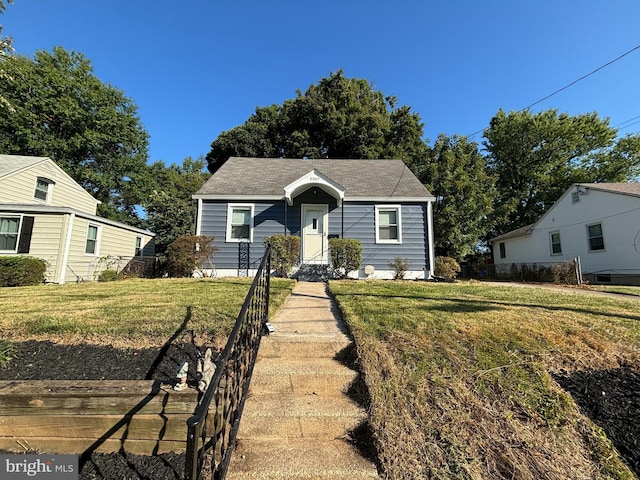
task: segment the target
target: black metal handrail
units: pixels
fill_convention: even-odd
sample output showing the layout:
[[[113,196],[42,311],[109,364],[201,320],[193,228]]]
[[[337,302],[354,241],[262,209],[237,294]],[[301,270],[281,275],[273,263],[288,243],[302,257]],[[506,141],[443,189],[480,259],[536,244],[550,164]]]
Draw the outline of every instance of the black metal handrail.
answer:
[[[225,478],[233,450],[242,412],[247,395],[264,325],[268,320],[269,289],[270,283],[270,250],[268,246],[226,345],[216,362],[215,372],[194,414],[187,422],[187,442],[185,466],[185,480],[198,480],[202,478],[205,471],[210,470],[213,480],[221,480]]]

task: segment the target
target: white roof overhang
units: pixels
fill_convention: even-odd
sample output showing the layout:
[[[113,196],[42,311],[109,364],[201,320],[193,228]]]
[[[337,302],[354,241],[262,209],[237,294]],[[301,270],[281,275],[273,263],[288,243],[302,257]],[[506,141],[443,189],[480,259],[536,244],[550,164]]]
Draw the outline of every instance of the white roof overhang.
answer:
[[[345,189],[340,185],[321,173],[314,169],[288,185],[284,187],[285,198],[289,206],[293,205],[293,201],[296,196],[311,187],[319,187],[337,199],[337,205],[341,206],[345,193]]]

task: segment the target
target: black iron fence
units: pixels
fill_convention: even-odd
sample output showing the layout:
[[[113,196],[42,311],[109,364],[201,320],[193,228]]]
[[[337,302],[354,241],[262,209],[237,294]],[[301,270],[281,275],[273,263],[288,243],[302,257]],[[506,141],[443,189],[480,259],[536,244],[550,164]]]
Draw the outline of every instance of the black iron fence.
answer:
[[[243,408],[248,393],[250,380],[257,355],[264,325],[268,320],[270,265],[270,251],[268,247],[263,258],[225,348],[216,361],[215,371],[199,404],[194,415],[188,421],[187,443],[185,473],[185,480],[199,480],[203,478],[224,479],[226,474],[233,450]]]

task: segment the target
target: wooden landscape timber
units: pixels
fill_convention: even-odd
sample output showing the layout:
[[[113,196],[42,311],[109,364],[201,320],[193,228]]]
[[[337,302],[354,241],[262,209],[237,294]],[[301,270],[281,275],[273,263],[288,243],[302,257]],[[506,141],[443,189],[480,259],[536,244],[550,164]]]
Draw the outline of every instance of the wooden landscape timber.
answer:
[[[0,449],[15,451],[30,449],[46,452],[65,454],[89,454],[93,452],[116,452],[124,450],[130,453],[145,455],[184,451],[186,444],[186,421],[193,413],[197,404],[198,392],[191,387],[182,391],[174,391],[171,385],[152,380],[130,381],[108,380],[44,380],[40,381],[0,381]]]

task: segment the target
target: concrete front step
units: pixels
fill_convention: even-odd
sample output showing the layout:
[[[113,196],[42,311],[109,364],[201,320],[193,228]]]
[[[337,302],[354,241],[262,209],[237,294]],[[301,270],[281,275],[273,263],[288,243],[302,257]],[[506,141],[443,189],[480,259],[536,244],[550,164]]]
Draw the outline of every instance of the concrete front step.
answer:
[[[259,358],[256,363],[250,391],[252,395],[270,393],[322,394],[326,392],[346,392],[349,386],[357,377],[357,372],[349,369],[333,359],[317,358],[310,358],[306,359],[296,358],[283,359],[279,358]]]
[[[260,346],[260,358],[330,358],[352,346],[352,342],[343,335],[329,334],[302,335],[290,334],[278,334],[262,339]]]
[[[284,439],[280,437],[269,439],[263,438],[255,440],[240,439],[232,458],[227,479],[296,479],[370,479],[379,478],[374,464],[369,460],[361,456],[346,440],[338,439],[319,441],[315,439]]]
[[[285,394],[266,394],[264,395],[252,395],[247,403],[243,413],[241,434],[245,438],[257,439],[261,437],[304,438],[332,439],[342,437],[345,433],[353,430],[366,421],[366,414],[359,406],[343,395],[333,396]]]

